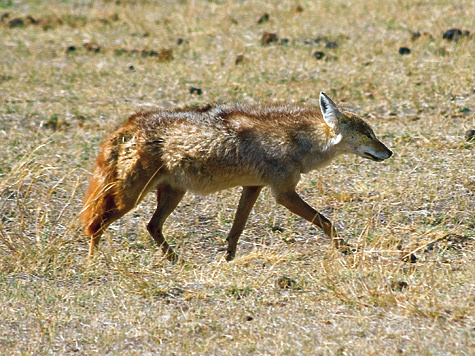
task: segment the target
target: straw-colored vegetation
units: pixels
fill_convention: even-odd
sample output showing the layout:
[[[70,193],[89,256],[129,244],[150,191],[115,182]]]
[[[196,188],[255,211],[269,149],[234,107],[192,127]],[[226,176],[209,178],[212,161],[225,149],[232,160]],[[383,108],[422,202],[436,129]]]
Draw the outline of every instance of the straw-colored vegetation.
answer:
[[[13,1],[0,1],[0,354],[221,355],[319,355],[467,355],[475,353],[475,260],[474,256],[475,165],[474,146],[464,134],[475,127],[475,109],[473,16],[475,3],[469,0],[411,1],[191,1]],[[306,175],[297,190],[306,200],[330,218],[358,250],[347,257],[335,251],[321,232],[276,204],[268,189],[261,194],[238,246],[237,258],[229,263],[223,261],[226,232],[230,229],[239,194],[239,188],[204,197],[188,195],[166,223],[166,235],[186,262],[173,265],[164,259],[144,228],[155,207],[153,194],[132,212],[110,227],[95,259],[87,261],[88,240],[83,234],[78,215],[100,141],[135,111],[155,107],[164,108],[229,101],[253,102],[290,101],[315,104],[322,89],[339,104],[366,117],[380,138],[396,153],[392,158],[380,164],[355,157],[341,157],[326,169]],[[260,43],[265,31],[278,35],[275,42]],[[450,40],[442,35],[453,28],[461,29]],[[191,87],[202,89],[201,95],[189,93]],[[399,54],[399,47],[408,47],[411,53]]]

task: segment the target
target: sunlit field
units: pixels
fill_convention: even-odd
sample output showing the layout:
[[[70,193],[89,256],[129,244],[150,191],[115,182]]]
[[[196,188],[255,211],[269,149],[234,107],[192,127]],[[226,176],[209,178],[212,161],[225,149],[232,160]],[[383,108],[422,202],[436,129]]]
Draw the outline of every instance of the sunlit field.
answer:
[[[414,355],[473,355],[475,351],[475,117],[474,2],[469,0],[411,1],[240,1],[95,1],[63,0],[43,1],[1,0],[0,11],[0,355]],[[170,264],[145,229],[157,205],[152,193],[138,207],[108,228],[95,257],[87,259],[88,241],[78,217],[101,141],[138,110],[162,109],[230,102],[255,103],[284,102],[318,105],[319,91],[324,91],[342,108],[356,113],[369,122],[376,134],[395,154],[381,164],[353,156],[341,156],[326,168],[306,174],[298,186],[299,195],[333,221],[355,251],[347,256],[337,251],[319,229],[276,204],[269,188],[263,190],[252,212],[232,263],[224,261],[225,239],[232,223],[241,187],[206,196],[187,195],[165,224],[165,236],[180,255],[180,263]]]

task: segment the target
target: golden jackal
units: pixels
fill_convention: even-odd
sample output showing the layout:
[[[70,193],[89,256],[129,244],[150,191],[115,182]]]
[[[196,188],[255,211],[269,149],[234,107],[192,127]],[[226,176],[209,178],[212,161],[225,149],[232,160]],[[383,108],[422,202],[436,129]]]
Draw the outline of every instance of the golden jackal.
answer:
[[[295,190],[302,174],[327,165],[332,159],[341,154],[351,153],[376,161],[383,161],[391,156],[392,152],[378,140],[369,125],[352,113],[340,111],[329,97],[320,92],[320,109],[289,104],[247,106],[238,104],[210,106],[200,109],[140,112],[131,116],[126,124],[103,143],[88,191],[82,216],[87,234],[91,236],[89,255],[93,252],[106,228],[136,206],[149,191],[157,190],[157,207],[147,227],[150,234],[171,262],[178,258],[163,236],[162,229],[165,220],[172,213],[187,191],[206,195],[229,187],[242,186],[243,190],[232,227],[227,238],[226,260],[231,260],[235,257],[237,243],[252,208],[262,188],[269,185],[276,200],[291,211],[321,228],[334,242],[337,246],[341,246],[341,240],[331,222],[301,199]]]

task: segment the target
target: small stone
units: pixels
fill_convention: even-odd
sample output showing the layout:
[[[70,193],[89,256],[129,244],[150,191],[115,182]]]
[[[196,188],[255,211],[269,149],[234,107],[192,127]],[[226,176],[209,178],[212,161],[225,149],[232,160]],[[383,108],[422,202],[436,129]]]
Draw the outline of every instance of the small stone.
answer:
[[[237,65],[243,62],[244,60],[244,55],[240,54],[236,56],[235,61],[235,65]]]
[[[271,43],[278,42],[278,37],[276,33],[272,33],[265,31],[261,39],[261,44],[263,45],[267,45]]]
[[[323,58],[324,58],[325,54],[324,52],[320,51],[315,51],[312,55],[315,59],[319,60]]]
[[[402,261],[411,263],[415,263],[417,260],[417,259],[416,255],[412,254],[413,253],[407,254],[408,253],[403,253]]]
[[[467,142],[470,142],[475,141],[475,129],[470,129],[465,132],[465,138]]]
[[[8,22],[8,26],[11,28],[19,27],[23,27],[24,25],[24,21],[20,18],[17,18],[13,19]]]
[[[69,46],[66,48],[66,53],[68,53],[76,51],[76,47],[73,45]]]
[[[390,289],[394,291],[398,291],[399,292],[407,288],[408,288],[408,283],[404,281],[400,280],[396,281],[397,280],[392,280],[390,284]]]
[[[202,90],[203,89],[192,87],[190,89],[190,94],[193,94],[202,95]]]
[[[405,47],[400,47],[398,51],[400,55],[407,55],[411,53],[411,50],[409,48]]]
[[[258,20],[257,23],[260,24],[264,23],[269,21],[269,15],[268,13],[264,13]]]
[[[276,232],[280,233],[284,232],[284,229],[282,227],[275,225],[271,227],[271,230],[272,232]]]
[[[459,38],[462,37],[462,31],[459,29],[455,28],[453,29],[447,30],[443,35],[443,39],[445,39],[449,41],[458,41]]]

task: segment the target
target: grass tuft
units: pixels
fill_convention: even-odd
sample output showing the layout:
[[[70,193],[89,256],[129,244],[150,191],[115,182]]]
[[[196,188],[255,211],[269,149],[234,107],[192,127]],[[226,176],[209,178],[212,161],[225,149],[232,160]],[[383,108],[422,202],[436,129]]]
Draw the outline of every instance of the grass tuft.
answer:
[[[474,74],[473,2],[464,0],[418,1],[288,1],[261,2],[251,1],[55,1],[0,1],[0,142],[0,354],[220,354],[424,355],[441,354],[467,355],[473,352],[475,257],[475,158],[470,132],[475,129]],[[136,209],[109,228],[96,258],[87,260],[88,243],[78,216],[100,141],[137,110],[205,105],[212,102],[257,102],[290,101],[316,105],[319,91],[324,90],[343,107],[363,115],[396,155],[379,165],[353,157],[341,157],[325,169],[305,175],[297,189],[306,201],[329,217],[350,240],[354,253],[341,256],[322,233],[276,204],[269,190],[264,189],[251,215],[234,261],[226,263],[222,249],[237,206],[239,188],[204,197],[187,196],[166,223],[165,233],[182,257],[174,266],[164,258],[147,233],[146,226],[156,205],[151,194]]]

